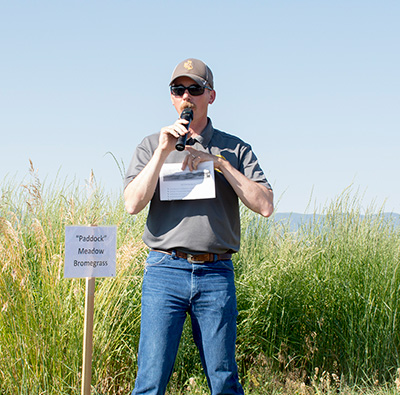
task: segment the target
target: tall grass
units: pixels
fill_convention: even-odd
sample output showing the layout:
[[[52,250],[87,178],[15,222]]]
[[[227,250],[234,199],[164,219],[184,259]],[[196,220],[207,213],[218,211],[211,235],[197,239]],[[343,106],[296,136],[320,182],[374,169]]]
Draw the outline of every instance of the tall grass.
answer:
[[[118,225],[118,275],[116,279],[96,279],[93,372],[93,380],[98,390],[107,393],[116,393],[134,379],[140,303],[140,275],[145,250],[140,238],[140,228],[144,225],[142,216],[130,221],[125,214],[121,198],[111,199],[89,184],[83,190],[73,185],[55,185],[45,188],[36,176],[28,186],[3,185],[0,204],[0,311],[0,394],[80,394],[85,281],[80,279],[63,279],[64,230],[66,225],[114,224]]]
[[[346,193],[325,209],[324,215],[304,224],[295,234],[287,224],[261,218],[242,208],[242,247],[235,259],[239,314],[238,327],[237,357],[246,393],[261,394],[348,392],[348,385],[367,385],[366,393],[396,393],[394,384],[399,363],[400,230],[384,219],[383,213],[361,213],[360,201]],[[9,179],[1,187],[0,210],[0,394],[80,394],[85,280],[63,278],[64,231],[66,225],[118,225],[117,278],[96,280],[93,373],[93,394],[128,394],[132,389],[136,371],[136,357],[139,331],[141,278],[146,251],[141,239],[146,213],[132,217],[125,213],[121,196],[106,194],[91,179],[84,188],[72,183],[43,185],[32,168],[31,181],[24,187]],[[188,322],[185,328],[175,370],[169,389],[170,394],[206,394],[206,386]],[[389,389],[383,391],[379,385],[386,385]]]
[[[339,378],[341,382],[371,384],[393,380],[399,365],[400,327],[399,315],[400,291],[400,232],[381,212],[376,215],[368,211],[361,216],[359,200],[346,193],[326,209],[324,214],[305,224],[295,233],[290,232],[288,224],[279,224],[258,219],[250,214],[245,231],[245,241],[235,263],[238,269],[239,331],[239,354],[245,372],[261,357],[281,372],[291,372],[309,383],[312,372],[323,373]]]

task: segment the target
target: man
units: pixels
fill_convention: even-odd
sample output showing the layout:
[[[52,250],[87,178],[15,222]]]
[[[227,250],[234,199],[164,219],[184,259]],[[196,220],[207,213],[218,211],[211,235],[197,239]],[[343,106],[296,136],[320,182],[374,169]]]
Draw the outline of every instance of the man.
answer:
[[[159,395],[164,393],[172,372],[186,315],[190,314],[194,340],[199,350],[203,366],[212,395],[223,394],[244,394],[239,382],[235,354],[237,308],[231,255],[239,250],[240,236],[239,207],[238,197],[250,209],[266,217],[273,213],[273,193],[249,145],[238,138],[213,128],[211,121],[208,117],[208,107],[216,98],[212,72],[201,60],[187,59],[176,66],[170,82],[171,101],[179,115],[186,108],[193,110],[193,118],[187,131],[188,120],[178,119],[174,124],[162,128],[159,133],[146,137],[137,148],[126,174],[124,197],[127,211],[131,214],[137,214],[151,202],[143,239],[150,249],[143,278],[141,328],[138,361],[138,373],[133,394]],[[198,199],[162,198],[160,185],[163,180],[160,173],[166,164],[179,163],[180,170],[198,171],[207,161],[215,171],[215,197]],[[177,151],[175,147],[178,137],[187,134],[187,144],[184,151]]]

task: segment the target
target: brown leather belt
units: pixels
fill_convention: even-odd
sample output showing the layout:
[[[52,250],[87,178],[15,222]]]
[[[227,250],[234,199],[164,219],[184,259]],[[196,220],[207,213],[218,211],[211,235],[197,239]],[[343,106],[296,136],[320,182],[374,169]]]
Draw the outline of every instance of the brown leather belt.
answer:
[[[232,254],[229,253],[219,254],[206,253],[202,254],[190,254],[175,250],[175,254],[178,258],[182,258],[188,260],[188,262],[193,263],[199,263],[214,262],[220,260],[229,260],[232,258]],[[169,251],[154,249],[150,250],[170,255],[172,255],[173,251],[169,250]]]

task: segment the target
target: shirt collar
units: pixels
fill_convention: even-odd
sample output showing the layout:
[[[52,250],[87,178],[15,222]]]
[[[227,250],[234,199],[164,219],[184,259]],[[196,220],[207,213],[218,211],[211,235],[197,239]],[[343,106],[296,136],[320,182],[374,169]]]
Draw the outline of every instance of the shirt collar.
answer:
[[[208,121],[206,126],[201,133],[201,134],[194,139],[190,138],[186,144],[191,145],[192,141],[196,141],[200,143],[205,149],[209,144],[213,135],[214,131],[211,120],[212,119],[208,118]]]

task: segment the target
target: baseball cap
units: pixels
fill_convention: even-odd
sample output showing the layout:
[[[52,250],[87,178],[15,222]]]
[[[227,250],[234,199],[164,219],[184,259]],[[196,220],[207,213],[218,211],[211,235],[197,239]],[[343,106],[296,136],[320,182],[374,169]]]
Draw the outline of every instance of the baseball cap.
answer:
[[[173,72],[171,79],[170,85],[172,85],[173,81],[179,77],[185,76],[192,79],[201,86],[205,86],[207,85],[213,89],[214,88],[213,81],[213,75],[211,70],[205,63],[200,60],[192,58],[190,58],[183,61],[176,66]]]

